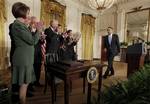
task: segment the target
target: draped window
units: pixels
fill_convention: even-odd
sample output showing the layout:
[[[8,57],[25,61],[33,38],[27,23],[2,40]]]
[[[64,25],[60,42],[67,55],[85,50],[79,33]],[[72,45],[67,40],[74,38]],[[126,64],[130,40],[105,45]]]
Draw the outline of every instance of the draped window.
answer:
[[[6,16],[5,12],[6,14],[5,7],[5,0],[0,0],[0,69],[4,69],[5,61],[6,52],[5,51],[5,37],[4,34],[5,36],[4,29],[4,24],[6,20]]]
[[[48,27],[51,20],[53,19],[57,19],[59,22],[59,24],[61,24],[63,28],[64,29],[65,29],[66,13],[65,15],[66,9],[66,7],[57,2],[53,0],[41,0],[41,19],[44,23],[46,27]]]
[[[86,14],[82,14],[81,22],[81,26],[82,40],[82,57],[83,59],[92,60],[93,58],[93,43],[95,31],[95,18],[93,16]]]

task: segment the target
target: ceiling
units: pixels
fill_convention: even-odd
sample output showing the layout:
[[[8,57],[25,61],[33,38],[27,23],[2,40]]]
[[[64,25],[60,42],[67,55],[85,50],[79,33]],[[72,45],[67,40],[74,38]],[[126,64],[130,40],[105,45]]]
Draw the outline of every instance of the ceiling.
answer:
[[[130,1],[134,1],[132,0],[115,0],[115,3],[122,4],[126,3]]]
[[[135,4],[140,1],[147,2],[148,3],[149,2],[150,4],[150,0],[114,0],[116,2],[113,4],[125,4],[129,2],[133,2],[134,1],[135,3]],[[84,5],[89,7],[88,4],[88,0],[73,0],[73,1],[82,3]]]
[[[127,14],[127,21],[128,25],[133,26],[143,26],[147,24],[149,15],[149,10],[142,10],[144,11],[135,12]]]
[[[129,32],[129,37],[132,39],[131,37],[133,36],[137,36],[141,38],[142,39],[146,40],[147,38],[148,24],[149,14],[149,10],[145,10],[136,12],[128,13],[127,16],[127,29]]]
[[[115,3],[113,4],[122,4],[126,3],[130,1],[134,1],[132,0],[115,0]],[[75,0],[73,1],[78,1],[87,6],[88,6],[88,4],[87,0]]]

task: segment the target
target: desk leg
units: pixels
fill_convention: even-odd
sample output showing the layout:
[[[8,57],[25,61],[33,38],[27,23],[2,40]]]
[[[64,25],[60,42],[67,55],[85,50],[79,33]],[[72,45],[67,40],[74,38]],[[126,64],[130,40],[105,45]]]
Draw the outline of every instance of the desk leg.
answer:
[[[86,76],[84,74],[83,79],[83,94],[85,94],[86,84]]]
[[[55,85],[54,77],[51,73],[51,86],[52,98],[52,104],[54,104],[55,96],[55,87],[54,89]]]
[[[70,83],[69,87],[70,89],[70,93],[72,93],[72,81],[70,80],[69,84]]]
[[[88,83],[88,89],[87,100],[87,104],[91,104],[91,90],[92,84],[90,83]]]
[[[98,100],[100,100],[101,89],[102,83],[102,68],[99,73],[98,80]]]
[[[69,104],[69,92],[70,86],[69,88],[70,84],[69,86],[70,82],[67,78],[65,81],[64,79],[64,104]]]

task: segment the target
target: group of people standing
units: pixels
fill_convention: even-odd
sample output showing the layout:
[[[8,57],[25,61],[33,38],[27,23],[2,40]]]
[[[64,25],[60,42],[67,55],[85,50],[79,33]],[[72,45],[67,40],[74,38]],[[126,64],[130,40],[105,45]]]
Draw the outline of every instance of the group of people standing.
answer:
[[[18,86],[17,88],[19,95],[19,104],[26,104],[26,100],[27,90],[30,84],[31,85],[40,85],[39,81],[40,77],[41,68],[42,62],[50,64],[57,62],[61,60],[73,61],[77,60],[77,55],[75,51],[74,52],[74,47],[77,43],[79,41],[79,37],[77,38],[73,38],[73,35],[72,30],[68,30],[64,32],[62,31],[62,27],[58,22],[57,20],[52,20],[48,28],[44,29],[44,27],[43,23],[38,21],[36,17],[29,17],[30,9],[28,6],[23,3],[19,2],[18,2],[13,5],[12,10],[12,12],[13,16],[17,19],[12,23],[10,24],[9,28],[10,32],[9,33],[11,40],[11,45],[10,60],[12,68],[12,85],[14,85]],[[103,77],[106,78],[109,76],[114,75],[113,60],[116,55],[120,52],[120,48],[118,35],[114,34],[113,33],[113,28],[108,26],[107,30],[108,34],[105,38],[104,45],[105,45],[105,49],[104,50],[107,54],[108,63],[108,67]],[[16,91],[16,86],[15,89]]]
[[[12,23],[10,24],[9,29],[9,33],[11,40],[11,45],[10,60],[12,68],[12,85],[16,85],[19,87],[14,87],[18,89],[19,99],[19,104],[26,104],[26,100],[27,90],[30,84],[31,85],[40,85],[39,81],[40,77],[41,68],[42,62],[44,62],[53,63],[61,60],[65,60],[72,61],[77,59],[77,56],[74,50],[74,46],[76,45],[78,40],[73,40],[72,37],[72,30],[68,30],[65,32],[62,31],[62,27],[58,22],[57,20],[53,20],[50,22],[50,26],[44,30],[44,25],[40,22],[38,21],[36,17],[29,17],[30,9],[28,6],[23,3],[19,2],[18,2],[13,5],[12,10],[12,12],[13,16],[17,19]]]
[[[72,30],[67,30],[66,32],[62,32],[62,27],[58,22],[57,20],[52,20],[49,27],[45,29],[45,32],[44,32],[46,36],[46,53],[47,59],[45,60],[49,63],[51,63],[56,62],[60,60],[64,60],[73,61],[77,59],[76,55],[77,56],[75,51],[74,50],[74,46],[77,44],[78,40],[76,40],[72,41],[72,34],[73,36]]]

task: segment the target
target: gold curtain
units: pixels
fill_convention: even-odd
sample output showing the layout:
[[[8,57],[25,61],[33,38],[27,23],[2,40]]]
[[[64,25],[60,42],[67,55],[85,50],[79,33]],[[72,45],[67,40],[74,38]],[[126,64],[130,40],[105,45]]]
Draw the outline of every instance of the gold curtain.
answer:
[[[81,26],[82,40],[82,57],[83,59],[92,60],[93,58],[93,43],[95,31],[95,18],[93,16],[86,14],[82,14],[81,22]]]
[[[4,29],[4,24],[6,20],[6,13],[5,8],[6,10],[5,5],[5,0],[0,0],[0,69],[4,69],[5,61],[6,52],[5,51],[5,37],[4,34],[5,36]]]
[[[65,12],[66,14],[66,7],[57,2],[53,0],[41,0],[41,19],[44,23],[46,27],[48,27],[51,20],[53,19],[57,19],[59,22],[59,24],[61,24],[64,30],[65,28],[66,16]]]

